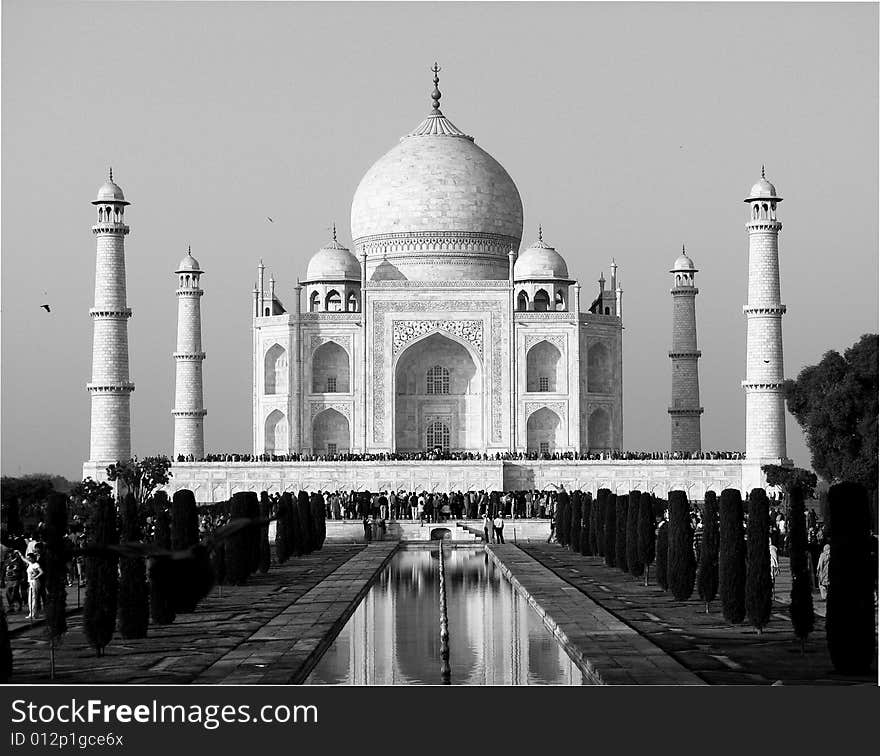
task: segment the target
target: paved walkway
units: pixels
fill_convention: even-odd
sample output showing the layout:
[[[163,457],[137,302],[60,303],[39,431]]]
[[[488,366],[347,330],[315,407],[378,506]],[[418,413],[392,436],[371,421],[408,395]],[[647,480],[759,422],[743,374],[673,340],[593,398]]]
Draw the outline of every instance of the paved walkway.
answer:
[[[823,617],[817,617],[814,631],[808,640],[806,654],[802,656],[800,644],[793,634],[786,606],[776,601],[770,624],[760,636],[748,625],[733,626],[723,621],[718,600],[712,603],[708,615],[695,590],[693,600],[680,603],[657,586],[652,575],[649,587],[645,588],[643,578],[635,578],[616,568],[608,568],[598,557],[583,557],[555,544],[521,544],[523,550],[674,658],[706,682],[713,684],[829,684],[876,683],[876,671],[867,677],[844,677],[834,672],[827,650]],[[786,597],[791,584],[785,559],[784,572],[777,584],[777,598]],[[815,605],[821,609],[825,607],[815,594]]]
[[[341,574],[348,575],[346,564],[363,551],[365,546],[326,544],[321,551],[292,559],[283,565],[274,565],[266,575],[254,574],[246,586],[225,586],[212,592],[192,614],[179,615],[172,625],[150,625],[148,639],[126,640],[115,635],[102,657],[97,657],[83,635],[81,614],[71,614],[68,619],[69,629],[56,655],[56,684],[185,684],[195,682],[222,682],[252,656],[250,650],[235,664],[224,667],[215,666],[251,640],[253,636],[283,613],[288,613],[322,581],[342,568]],[[17,629],[12,635],[14,662],[13,683],[49,683],[48,645],[43,624]],[[299,605],[304,614],[293,613],[296,637],[288,639],[294,645],[299,638],[309,638],[314,625],[322,624],[326,618],[314,611],[313,600]],[[213,668],[213,672],[204,681],[201,677]],[[305,646],[296,648],[297,655]]]
[[[657,646],[600,606],[514,544],[488,546],[500,568],[540,615],[569,653],[580,659],[590,678],[599,684],[662,685],[703,685],[702,680]]]

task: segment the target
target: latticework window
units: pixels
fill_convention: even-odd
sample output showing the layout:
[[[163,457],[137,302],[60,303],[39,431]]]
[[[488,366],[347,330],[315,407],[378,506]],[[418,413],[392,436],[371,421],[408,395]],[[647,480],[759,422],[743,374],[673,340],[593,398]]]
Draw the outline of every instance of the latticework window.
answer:
[[[541,392],[549,392],[549,378],[546,376],[539,376],[539,383],[538,390]]]
[[[447,425],[439,421],[434,421],[428,425],[426,432],[426,445],[428,449],[432,449],[436,447],[440,447],[445,451],[449,450],[450,434],[449,429]]]
[[[449,371],[440,365],[436,365],[427,371],[426,390],[426,394],[449,394]]]

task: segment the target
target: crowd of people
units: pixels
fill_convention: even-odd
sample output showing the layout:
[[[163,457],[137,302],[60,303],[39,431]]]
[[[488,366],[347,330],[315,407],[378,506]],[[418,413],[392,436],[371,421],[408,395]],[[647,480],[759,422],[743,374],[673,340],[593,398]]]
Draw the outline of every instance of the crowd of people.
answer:
[[[366,462],[459,461],[598,461],[621,460],[643,461],[694,460],[743,460],[746,454],[741,451],[709,451],[687,452],[652,451],[621,451],[617,450],[584,452],[562,452],[546,453],[514,451],[487,453],[460,451],[445,451],[437,450],[410,452],[355,453],[347,452],[321,455],[293,453],[285,454],[215,453],[208,454],[198,460],[192,455],[178,455],[176,462]]]
[[[34,528],[22,533],[4,535],[2,572],[0,582],[5,590],[6,610],[11,613],[27,610],[26,619],[36,619],[43,611],[46,594],[44,577],[45,561],[44,526],[42,522]],[[65,537],[71,552],[85,543],[86,531],[79,515],[75,515]],[[72,586],[77,580],[83,586],[83,557],[79,556],[72,559],[68,566],[67,585]]]

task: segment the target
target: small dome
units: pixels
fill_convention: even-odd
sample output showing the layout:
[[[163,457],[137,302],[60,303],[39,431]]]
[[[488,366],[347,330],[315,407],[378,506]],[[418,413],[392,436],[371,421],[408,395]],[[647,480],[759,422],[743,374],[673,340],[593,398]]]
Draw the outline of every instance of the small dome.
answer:
[[[670,272],[698,272],[692,259],[687,255],[683,249],[681,254],[675,261],[673,268]]]
[[[307,281],[313,281],[326,280],[331,281],[354,280],[361,280],[361,267],[355,256],[334,238],[334,239],[320,249],[310,260],[307,269]]]
[[[122,189],[114,182],[111,168],[108,178],[98,190],[97,197],[93,204],[107,201],[128,204],[125,200]]]
[[[181,261],[176,272],[180,273],[183,272],[202,272],[198,262],[191,254],[189,248],[187,254]]]
[[[770,182],[763,177],[753,185],[750,191],[750,197],[759,198],[770,198],[776,196],[776,187]]]
[[[386,259],[383,259],[375,269],[370,277],[370,281],[384,281],[407,280],[406,276],[395,266]]]
[[[552,247],[548,245],[540,238],[518,256],[514,266],[514,279],[518,281],[534,279],[568,279],[568,269],[563,257]]]

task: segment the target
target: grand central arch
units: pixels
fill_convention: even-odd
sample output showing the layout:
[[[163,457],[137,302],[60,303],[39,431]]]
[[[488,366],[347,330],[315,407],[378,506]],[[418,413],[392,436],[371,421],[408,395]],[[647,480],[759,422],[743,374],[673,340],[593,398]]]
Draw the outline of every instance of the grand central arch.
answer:
[[[481,366],[468,347],[454,338],[439,332],[434,332],[411,344],[398,357],[394,372],[394,430],[395,448],[399,451],[421,451],[433,446],[440,446],[446,449],[479,450],[484,449],[483,428],[483,386]]]

